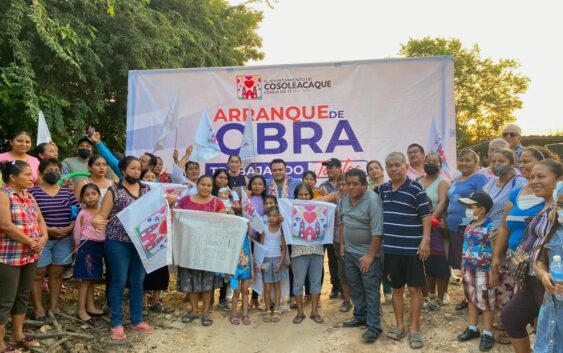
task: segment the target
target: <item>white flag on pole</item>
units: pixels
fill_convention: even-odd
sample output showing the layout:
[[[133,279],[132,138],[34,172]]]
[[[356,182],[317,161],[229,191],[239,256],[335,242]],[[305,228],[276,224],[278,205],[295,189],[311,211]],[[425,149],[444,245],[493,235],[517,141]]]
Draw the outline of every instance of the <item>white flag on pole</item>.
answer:
[[[176,131],[178,127],[179,115],[179,102],[180,90],[178,90],[165,117],[161,132],[159,137],[157,141],[154,146],[154,152],[165,148],[167,140],[171,133]]]
[[[41,144],[42,143],[48,143],[52,142],[52,140],[51,135],[46,122],[45,117],[42,111],[39,111],[38,116],[38,124],[37,141],[37,145]]]
[[[208,113],[204,111],[201,116],[199,125],[196,131],[193,147],[193,151],[189,161],[194,161],[200,163],[204,163],[213,159],[220,155],[221,153],[216,136],[211,124]]]
[[[244,129],[242,141],[239,153],[239,155],[243,163],[250,161],[255,161],[256,157],[256,142],[254,138],[253,125],[250,109],[249,108],[246,117],[246,121]]]

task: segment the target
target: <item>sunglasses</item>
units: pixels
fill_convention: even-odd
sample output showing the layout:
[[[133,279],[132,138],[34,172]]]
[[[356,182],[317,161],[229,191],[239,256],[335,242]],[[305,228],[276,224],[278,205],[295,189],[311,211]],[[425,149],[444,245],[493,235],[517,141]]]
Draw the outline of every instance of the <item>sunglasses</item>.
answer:
[[[503,132],[502,135],[504,137],[509,137],[507,136],[514,137],[519,136],[519,134],[514,132]]]

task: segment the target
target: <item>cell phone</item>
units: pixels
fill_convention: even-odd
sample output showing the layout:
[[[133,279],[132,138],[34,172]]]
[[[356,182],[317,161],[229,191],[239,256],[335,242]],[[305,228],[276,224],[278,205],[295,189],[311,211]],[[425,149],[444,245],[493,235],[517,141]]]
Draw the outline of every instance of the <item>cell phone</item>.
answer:
[[[95,129],[92,125],[88,124],[86,128],[86,134],[89,138],[91,136],[95,133]]]

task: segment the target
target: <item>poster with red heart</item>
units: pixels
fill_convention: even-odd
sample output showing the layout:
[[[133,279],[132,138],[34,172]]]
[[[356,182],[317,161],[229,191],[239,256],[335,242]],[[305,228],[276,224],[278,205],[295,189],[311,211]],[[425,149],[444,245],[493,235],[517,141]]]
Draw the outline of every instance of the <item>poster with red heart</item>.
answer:
[[[284,199],[279,199],[278,201],[280,212],[284,219],[282,226],[287,244],[302,245],[315,245],[330,244],[333,242],[335,210],[336,206],[330,203],[315,201],[311,201]]]

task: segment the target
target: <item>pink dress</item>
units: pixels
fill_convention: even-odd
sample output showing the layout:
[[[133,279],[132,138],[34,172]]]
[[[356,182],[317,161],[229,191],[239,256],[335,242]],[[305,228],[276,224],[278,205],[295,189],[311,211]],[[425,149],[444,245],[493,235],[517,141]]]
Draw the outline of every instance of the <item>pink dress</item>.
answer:
[[[30,165],[32,172],[33,183],[36,184],[38,175],[39,160],[35,157],[28,155],[27,156],[27,160],[26,162]],[[10,152],[0,153],[0,162],[13,161],[14,159]]]
[[[178,201],[176,207],[182,209],[199,211],[214,212],[219,212],[225,208],[223,202],[219,199],[215,197],[212,198],[211,201],[205,204],[195,203],[197,202],[192,201],[192,196],[188,195]]]

